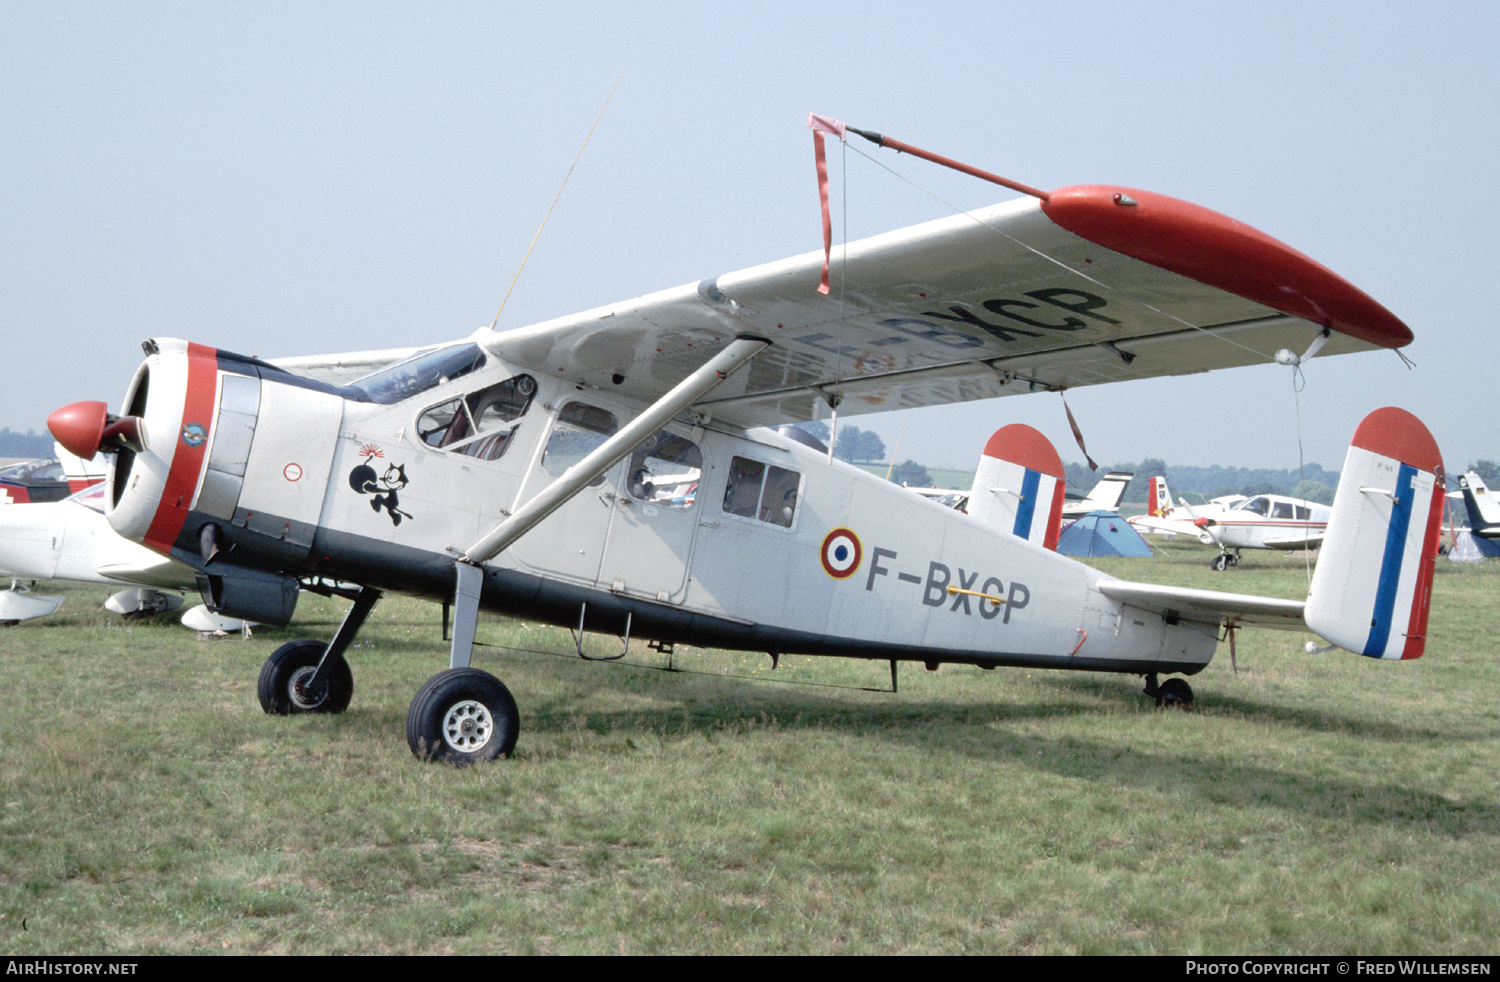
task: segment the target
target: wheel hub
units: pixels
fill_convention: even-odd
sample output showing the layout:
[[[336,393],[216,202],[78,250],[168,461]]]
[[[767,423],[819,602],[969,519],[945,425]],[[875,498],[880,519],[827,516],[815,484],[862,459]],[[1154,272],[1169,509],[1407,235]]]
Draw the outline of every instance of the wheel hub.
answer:
[[[444,716],[443,734],[445,742],[453,749],[462,753],[471,753],[481,750],[489,741],[494,733],[494,722],[489,710],[484,704],[474,700],[463,700],[449,707]]]
[[[315,709],[327,699],[327,686],[312,687],[311,683],[316,671],[316,666],[306,666],[295,670],[288,682],[288,695],[295,706],[304,710]]]

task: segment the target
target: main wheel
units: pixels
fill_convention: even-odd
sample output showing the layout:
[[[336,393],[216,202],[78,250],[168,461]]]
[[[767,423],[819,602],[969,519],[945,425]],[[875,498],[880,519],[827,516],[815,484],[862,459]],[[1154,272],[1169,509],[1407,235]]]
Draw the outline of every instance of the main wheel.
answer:
[[[280,715],[311,713],[337,714],[344,711],[351,701],[353,689],[352,671],[347,663],[341,656],[332,667],[325,684],[314,690],[309,684],[327,647],[326,643],[316,639],[300,639],[283,645],[271,654],[263,665],[258,682],[258,696],[263,709],[267,714]]]
[[[1191,687],[1184,679],[1174,677],[1167,680],[1160,685],[1157,696],[1158,706],[1171,707],[1177,706],[1186,709],[1191,709],[1194,697]]]
[[[515,745],[519,728],[519,714],[513,697],[498,679],[486,672],[471,668],[448,669],[433,677],[419,689],[409,708],[406,725],[409,746],[417,757],[464,766],[509,756]]]

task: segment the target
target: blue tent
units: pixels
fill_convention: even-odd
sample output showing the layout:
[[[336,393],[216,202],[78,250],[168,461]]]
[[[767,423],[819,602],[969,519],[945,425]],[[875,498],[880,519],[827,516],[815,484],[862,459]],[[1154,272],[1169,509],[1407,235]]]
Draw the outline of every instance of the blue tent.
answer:
[[[1121,556],[1126,557],[1151,557],[1151,548],[1134,528],[1117,513],[1106,511],[1095,511],[1087,514],[1070,525],[1061,532],[1057,546],[1058,554],[1080,557]]]

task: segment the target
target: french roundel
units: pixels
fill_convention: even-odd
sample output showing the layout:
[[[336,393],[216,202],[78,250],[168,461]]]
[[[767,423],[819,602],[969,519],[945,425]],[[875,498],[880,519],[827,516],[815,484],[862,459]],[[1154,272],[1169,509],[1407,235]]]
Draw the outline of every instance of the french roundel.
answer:
[[[843,579],[855,573],[859,567],[862,557],[862,547],[856,534],[848,528],[836,528],[829,533],[823,541],[821,549],[821,560],[824,570],[835,579]]]

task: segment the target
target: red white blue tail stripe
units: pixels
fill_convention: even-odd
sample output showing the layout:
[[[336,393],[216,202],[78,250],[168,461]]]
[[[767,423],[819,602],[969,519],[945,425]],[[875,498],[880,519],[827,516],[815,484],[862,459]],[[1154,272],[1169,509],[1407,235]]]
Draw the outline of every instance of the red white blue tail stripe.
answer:
[[[1444,497],[1443,469],[1437,446],[1423,424],[1406,411],[1389,407],[1372,412],[1359,426],[1349,449],[1305,611],[1308,627],[1340,647],[1378,659],[1412,659],[1422,655]]]
[[[996,431],[987,442],[977,470],[969,501],[969,513],[987,523],[1052,550],[1056,548],[1064,499],[1064,469],[1054,447],[1039,431],[1023,424],[1011,424]]]

